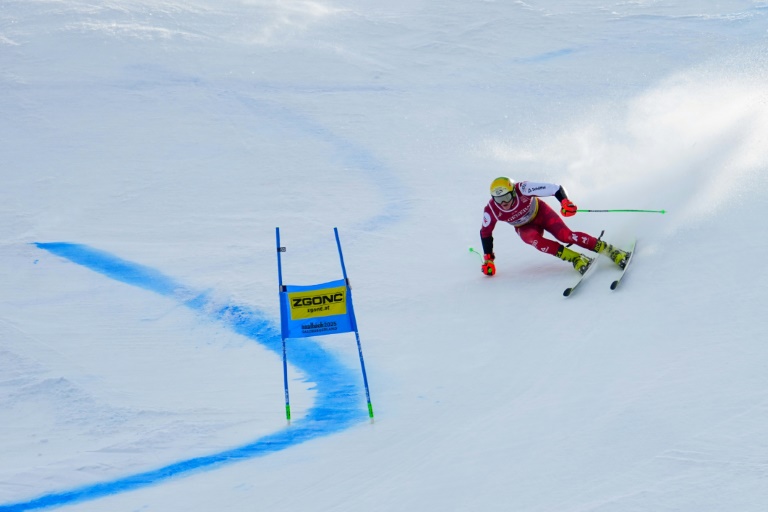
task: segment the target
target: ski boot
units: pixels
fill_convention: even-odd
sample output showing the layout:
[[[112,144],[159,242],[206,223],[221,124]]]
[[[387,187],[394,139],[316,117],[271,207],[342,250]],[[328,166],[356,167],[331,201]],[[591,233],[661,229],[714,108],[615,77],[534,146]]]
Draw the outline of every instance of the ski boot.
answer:
[[[606,255],[608,257],[623,270],[628,259],[629,253],[617,248],[606,242],[599,239],[594,250],[595,252]]]
[[[582,275],[586,272],[593,260],[582,254],[574,251],[562,245],[556,254],[556,256],[565,261],[572,263],[575,270],[577,270]]]

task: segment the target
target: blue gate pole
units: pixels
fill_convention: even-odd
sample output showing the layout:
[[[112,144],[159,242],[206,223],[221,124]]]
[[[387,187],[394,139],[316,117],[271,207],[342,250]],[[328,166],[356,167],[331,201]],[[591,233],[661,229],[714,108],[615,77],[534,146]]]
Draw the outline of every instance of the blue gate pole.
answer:
[[[349,314],[351,322],[351,326],[354,331],[360,360],[365,391],[368,411],[371,421],[373,421],[374,415],[373,409],[371,401],[367,377],[361,344],[352,303],[352,295],[346,271],[337,227],[334,227],[334,232],[337,244],[343,275],[347,290]]]
[[[284,302],[282,296],[284,292],[283,288],[281,258],[281,252],[285,251],[280,245],[280,239],[279,226],[276,229],[276,245],[277,253],[278,273],[280,301],[281,323],[282,355],[284,386],[286,420],[290,423],[291,417],[289,397],[286,350],[285,326],[287,311],[285,311]]]

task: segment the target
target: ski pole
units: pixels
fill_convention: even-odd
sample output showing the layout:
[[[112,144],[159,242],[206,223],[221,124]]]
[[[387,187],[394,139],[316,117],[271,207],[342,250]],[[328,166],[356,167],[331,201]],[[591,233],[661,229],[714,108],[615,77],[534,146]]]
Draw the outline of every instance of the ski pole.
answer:
[[[632,209],[610,209],[604,210],[582,209],[578,209],[577,212],[591,212],[595,213],[618,212],[631,212],[650,213],[654,213],[665,214],[667,210],[654,210]]]

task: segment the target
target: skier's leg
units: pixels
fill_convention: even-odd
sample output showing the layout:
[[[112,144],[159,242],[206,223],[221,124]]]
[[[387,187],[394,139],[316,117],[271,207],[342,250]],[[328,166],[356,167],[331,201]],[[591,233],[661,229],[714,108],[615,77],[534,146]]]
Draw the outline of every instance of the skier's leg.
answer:
[[[556,239],[564,243],[571,243],[583,248],[608,256],[615,263],[620,267],[623,268],[628,257],[628,253],[590,235],[583,232],[574,232],[565,224],[549,206],[540,201],[540,209],[536,218],[541,226],[556,237]]]
[[[578,272],[584,273],[592,260],[581,254],[571,250],[556,242],[543,237],[543,229],[534,222],[515,229],[523,241],[536,248],[542,252],[550,254],[571,263]]]
[[[569,244],[573,243],[590,250],[598,240],[594,238],[591,246],[584,246],[591,243],[590,236],[584,233],[571,231],[550,207],[542,201],[539,201],[539,210],[535,219],[531,222],[538,227],[540,237],[543,229],[554,235],[558,240],[564,244]],[[586,256],[570,249],[561,244],[557,244],[557,250],[554,254],[561,259],[572,263],[575,269],[581,273],[585,272],[592,260]]]
[[[562,245],[543,237],[543,229],[534,223],[530,223],[516,228],[516,231],[522,240],[526,243],[532,246],[542,252],[547,253],[555,256]]]
[[[614,263],[623,269],[628,257],[628,253],[604,241],[598,239],[584,232],[571,231],[559,217],[552,211],[552,215],[547,225],[547,230],[551,233],[559,240],[565,243],[571,243],[588,250],[605,255],[611,259]]]
[[[539,204],[539,210],[536,220],[550,233],[559,241],[565,244],[574,244],[587,250],[594,251],[598,241],[598,239],[584,232],[572,231],[548,205],[540,201]]]

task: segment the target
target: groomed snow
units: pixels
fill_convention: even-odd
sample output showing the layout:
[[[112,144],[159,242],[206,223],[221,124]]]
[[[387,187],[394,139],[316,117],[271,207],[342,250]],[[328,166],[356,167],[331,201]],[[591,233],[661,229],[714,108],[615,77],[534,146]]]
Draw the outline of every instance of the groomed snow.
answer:
[[[376,3],[354,0],[3,0],[0,15],[0,511],[268,511],[763,512],[768,504],[768,353],[763,299],[768,169],[768,5],[765,1],[596,1],[393,0]],[[606,259],[570,299],[561,294],[578,276],[567,264],[524,245],[509,225],[495,230],[498,276],[486,279],[469,247],[478,248],[481,216],[491,180],[498,176],[563,184],[579,208],[667,210],[666,214],[582,213],[566,221],[571,227],[625,246],[638,236],[637,258],[618,291],[608,289],[617,272]],[[376,420],[368,421],[355,338],[352,334],[288,341],[292,423],[284,417],[275,228],[282,236],[284,279],[291,284],[313,284],[341,278],[333,228],[338,226],[352,288]]]

